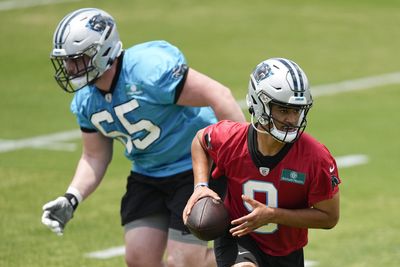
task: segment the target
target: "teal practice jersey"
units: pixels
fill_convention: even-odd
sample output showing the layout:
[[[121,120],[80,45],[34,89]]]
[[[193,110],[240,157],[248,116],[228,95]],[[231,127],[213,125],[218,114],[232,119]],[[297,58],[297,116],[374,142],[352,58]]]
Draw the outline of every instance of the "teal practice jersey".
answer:
[[[124,51],[119,61],[116,75],[110,93],[101,92],[93,85],[87,86],[76,92],[71,105],[71,110],[77,117],[78,123],[83,131],[97,131],[108,137],[119,140],[125,147],[125,156],[132,161],[132,171],[154,177],[166,177],[192,168],[190,148],[193,138],[198,130],[217,121],[214,113],[210,107],[192,107],[175,105],[184,84],[188,69],[185,58],[181,52],[174,46],[164,41],[153,41],[134,46]]]

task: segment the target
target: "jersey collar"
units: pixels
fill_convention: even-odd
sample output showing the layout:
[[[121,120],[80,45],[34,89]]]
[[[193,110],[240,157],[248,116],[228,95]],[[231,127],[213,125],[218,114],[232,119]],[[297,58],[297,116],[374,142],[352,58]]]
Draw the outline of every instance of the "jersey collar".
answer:
[[[293,144],[294,143],[286,143],[283,147],[276,155],[272,156],[265,156],[260,153],[258,149],[257,134],[258,134],[251,124],[249,125],[248,136],[248,146],[249,152],[254,163],[258,169],[263,168],[267,168],[268,170],[272,170],[285,156],[289,151]]]

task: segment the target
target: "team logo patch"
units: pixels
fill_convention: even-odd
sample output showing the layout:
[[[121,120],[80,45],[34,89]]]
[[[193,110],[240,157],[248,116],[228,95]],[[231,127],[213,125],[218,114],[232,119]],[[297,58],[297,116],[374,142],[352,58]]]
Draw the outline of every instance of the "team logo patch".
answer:
[[[128,96],[140,95],[144,92],[136,85],[134,84],[130,85],[132,84],[126,84],[125,87],[125,91]]]
[[[281,181],[282,181],[299,184],[304,184],[306,179],[306,174],[302,173],[287,169],[283,169],[281,176]]]
[[[332,189],[334,188],[340,183],[338,178],[336,176],[332,175],[331,174],[331,179]]]
[[[109,103],[113,102],[112,101],[112,94],[111,93],[107,93],[104,97],[105,97],[105,100]]]
[[[185,64],[182,64],[177,66],[173,69],[172,73],[173,71],[172,77],[175,79],[177,79],[183,76],[186,72],[188,68],[189,67]]]
[[[267,176],[269,174],[270,170],[268,167],[260,167],[259,170],[260,174],[264,176]]]
[[[204,137],[205,144],[207,148],[208,149],[212,149],[211,140],[211,135],[210,137],[211,130],[209,134],[208,132]]]

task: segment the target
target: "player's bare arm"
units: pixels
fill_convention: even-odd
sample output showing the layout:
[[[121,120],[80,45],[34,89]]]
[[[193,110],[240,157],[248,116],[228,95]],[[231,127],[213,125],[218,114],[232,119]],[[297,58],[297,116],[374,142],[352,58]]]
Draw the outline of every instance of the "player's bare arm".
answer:
[[[229,89],[225,86],[218,82],[191,68],[189,68],[185,84],[181,94],[177,102],[178,105],[193,106],[211,106],[219,120],[227,119],[234,121],[242,122],[246,121],[245,117],[240,107],[235,100]]]
[[[82,133],[83,150],[81,158],[79,162],[72,182],[64,196],[61,196],[56,199],[45,204],[43,207],[42,223],[48,227],[52,231],[58,235],[63,235],[66,224],[72,219],[74,211],[75,211],[79,203],[91,193],[92,193],[99,184],[104,174],[108,164],[111,160],[112,150],[112,141],[107,139],[98,133]]]
[[[333,196],[333,198],[316,203],[312,208],[295,210],[291,209],[273,208],[266,206],[262,203],[243,195],[242,198],[253,207],[253,211],[247,215],[232,221],[232,224],[237,226],[230,230],[233,236],[243,236],[264,225],[269,223],[273,223],[300,228],[310,228],[331,229],[336,225],[339,219],[339,192]]]
[[[186,224],[187,219],[194,204],[201,198],[206,196],[210,196],[216,199],[220,199],[217,193],[212,190],[207,186],[209,179],[208,177],[210,169],[211,164],[211,160],[204,148],[201,140],[203,135],[204,129],[198,131],[195,137],[192,142],[192,146],[191,150],[192,152],[192,156],[194,179],[194,183],[195,187],[192,195],[188,201],[183,212],[183,220]]]
[[[77,189],[84,198],[91,194],[97,187],[100,183],[112,158],[113,146],[113,139],[107,138],[100,133],[88,133],[82,132],[83,151],[76,170],[71,186]]]

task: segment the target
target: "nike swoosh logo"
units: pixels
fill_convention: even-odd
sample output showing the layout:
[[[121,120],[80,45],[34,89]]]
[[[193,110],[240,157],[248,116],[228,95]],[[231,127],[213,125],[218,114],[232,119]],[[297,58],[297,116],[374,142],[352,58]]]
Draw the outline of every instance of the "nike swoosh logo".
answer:
[[[241,252],[239,250],[238,255],[242,255],[247,253],[251,253],[247,251]]]
[[[335,166],[333,166],[329,168],[330,173],[331,173],[335,170]]]

